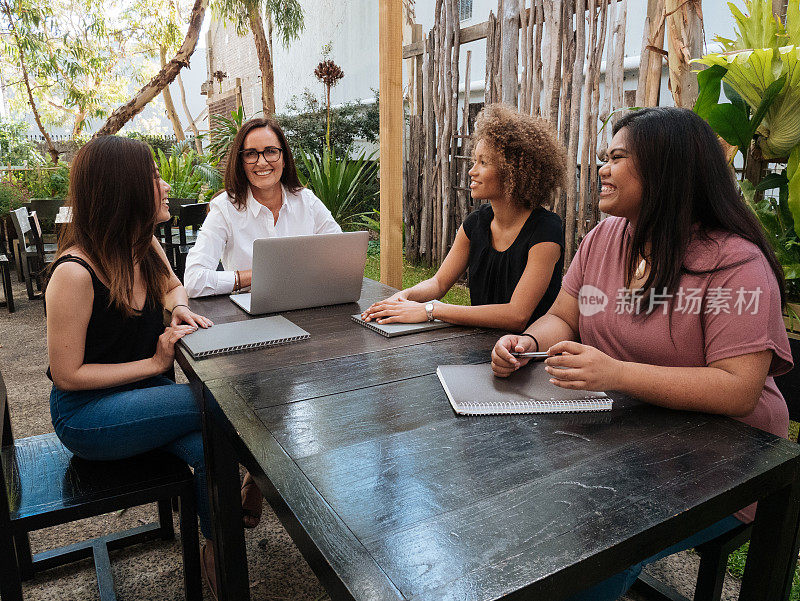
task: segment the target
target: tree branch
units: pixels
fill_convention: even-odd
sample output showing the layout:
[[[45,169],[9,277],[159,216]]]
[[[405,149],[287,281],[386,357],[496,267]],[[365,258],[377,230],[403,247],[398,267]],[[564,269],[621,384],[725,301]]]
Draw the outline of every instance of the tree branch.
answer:
[[[132,118],[141,112],[148,103],[160,93],[162,89],[174,80],[180,69],[189,64],[189,59],[196,47],[205,11],[210,0],[196,0],[189,19],[189,28],[183,43],[173,59],[168,62],[129,102],[114,111],[95,136],[115,134]]]

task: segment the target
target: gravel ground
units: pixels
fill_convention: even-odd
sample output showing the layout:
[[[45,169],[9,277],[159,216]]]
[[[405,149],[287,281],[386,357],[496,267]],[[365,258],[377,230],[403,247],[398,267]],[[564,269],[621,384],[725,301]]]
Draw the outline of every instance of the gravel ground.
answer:
[[[50,384],[44,373],[47,365],[45,320],[41,300],[28,301],[24,287],[12,272],[16,312],[10,315],[5,308],[0,308],[0,366],[8,391],[15,436],[24,437],[52,431],[48,403]],[[260,527],[246,533],[251,595],[254,600],[327,601],[328,596],[271,510],[267,505]],[[111,554],[117,594],[120,600],[154,601],[183,599],[180,541],[170,542],[151,542]],[[41,574],[23,585],[25,600],[88,601],[98,599],[93,564],[87,560]],[[30,539],[34,552],[135,526],[156,519],[155,505],[126,510],[122,515],[111,514],[33,533]],[[655,564],[649,571],[691,598],[698,560],[692,553],[682,553]],[[739,582],[729,575],[723,596],[726,601],[738,598]],[[625,600],[644,601],[632,592]],[[178,369],[179,382],[186,380]]]

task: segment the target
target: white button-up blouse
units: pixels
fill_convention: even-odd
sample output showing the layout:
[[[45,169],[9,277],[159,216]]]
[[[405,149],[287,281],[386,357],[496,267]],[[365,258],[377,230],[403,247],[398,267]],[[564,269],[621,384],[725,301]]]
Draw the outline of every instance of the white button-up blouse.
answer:
[[[211,200],[209,212],[201,228],[194,246],[188,254],[184,274],[184,285],[190,297],[232,293],[234,285],[235,270],[248,270],[252,268],[253,243],[255,239],[331,233],[338,233],[342,230],[323,203],[309,190],[304,188],[295,194],[282,187],[283,201],[276,224],[271,211],[253,198],[252,191],[248,190],[247,206],[239,212],[225,191]],[[216,271],[221,259],[224,271]]]

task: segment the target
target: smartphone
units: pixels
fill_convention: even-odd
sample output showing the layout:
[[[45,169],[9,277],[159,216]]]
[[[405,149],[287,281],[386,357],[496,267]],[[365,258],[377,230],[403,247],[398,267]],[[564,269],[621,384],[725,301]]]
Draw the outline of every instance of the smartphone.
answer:
[[[517,358],[528,358],[535,361],[540,360],[545,360],[549,356],[547,350],[542,352],[511,352],[511,355]]]

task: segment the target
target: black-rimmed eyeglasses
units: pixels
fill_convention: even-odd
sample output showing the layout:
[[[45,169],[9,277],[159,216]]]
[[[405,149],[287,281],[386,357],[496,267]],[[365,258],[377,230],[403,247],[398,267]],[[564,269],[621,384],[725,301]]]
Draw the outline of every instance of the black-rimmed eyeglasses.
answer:
[[[264,160],[270,163],[276,162],[282,157],[282,148],[272,146],[268,146],[262,151],[258,151],[254,149],[247,149],[240,151],[240,154],[244,163],[251,164],[257,163],[259,156],[263,156]]]

